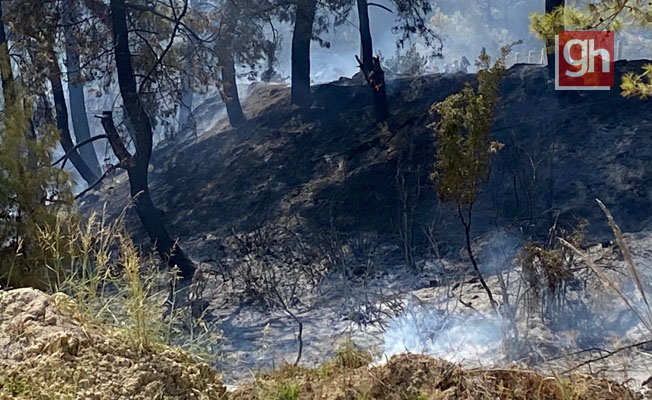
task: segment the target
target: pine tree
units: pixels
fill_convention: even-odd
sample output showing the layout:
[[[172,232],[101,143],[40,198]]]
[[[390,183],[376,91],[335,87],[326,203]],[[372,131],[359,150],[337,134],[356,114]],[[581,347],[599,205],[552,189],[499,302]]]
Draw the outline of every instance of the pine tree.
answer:
[[[39,233],[42,228],[55,225],[57,213],[69,211],[72,200],[66,173],[58,168],[51,166],[51,154],[57,140],[56,130],[39,137],[33,137],[30,122],[31,115],[29,105],[23,103],[24,92],[15,84],[12,89],[15,93],[7,98],[3,112],[0,127],[0,286],[29,286],[47,288],[49,271],[45,262],[44,250],[39,244]]]
[[[417,50],[416,45],[413,44],[403,53],[400,48],[397,48],[396,53],[393,58],[387,60],[385,64],[387,69],[392,73],[399,75],[418,75],[422,74],[427,63],[427,58],[419,53]]]

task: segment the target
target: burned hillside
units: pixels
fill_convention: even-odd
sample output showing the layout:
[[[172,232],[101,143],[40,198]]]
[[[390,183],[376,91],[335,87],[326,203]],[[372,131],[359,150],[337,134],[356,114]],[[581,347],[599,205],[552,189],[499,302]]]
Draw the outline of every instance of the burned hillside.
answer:
[[[275,220],[304,232],[339,232],[349,234],[374,234],[395,245],[402,213],[413,211],[415,243],[425,246],[424,228],[435,226],[436,239],[448,250],[457,250],[459,230],[446,205],[439,205],[430,177],[435,151],[430,107],[474,79],[472,75],[456,74],[398,78],[389,83],[393,114],[386,124],[376,125],[369,107],[369,93],[363,81],[346,79],[314,87],[315,105],[306,115],[289,105],[289,88],[281,85],[254,85],[244,107],[250,121],[238,129],[226,129],[223,122],[201,136],[188,138],[184,145],[163,144],[155,152],[151,168],[152,194],[166,220],[183,242],[191,242],[195,257],[210,257],[210,251],[203,249],[211,237],[220,237],[233,232],[247,232]],[[626,232],[644,230],[650,221],[647,211],[652,200],[644,170],[650,161],[648,102],[620,97],[618,90],[577,93],[556,92],[543,67],[520,64],[510,69],[502,85],[501,100],[492,135],[506,146],[494,160],[491,178],[474,209],[477,216],[473,234],[481,235],[496,229],[516,229],[527,237],[542,237],[556,220],[571,227],[580,217],[594,223],[588,228],[593,240],[603,240],[608,231],[593,200],[599,198],[611,208]],[[83,197],[84,208],[99,210],[105,202],[114,216],[127,205],[125,176],[117,175],[100,190]],[[627,71],[637,70],[644,62],[617,62],[617,78]]]

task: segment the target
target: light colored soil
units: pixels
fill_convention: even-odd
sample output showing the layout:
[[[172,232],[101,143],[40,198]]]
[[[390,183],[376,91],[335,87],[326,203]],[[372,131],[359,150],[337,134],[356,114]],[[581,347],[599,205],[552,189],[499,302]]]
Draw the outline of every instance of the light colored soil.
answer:
[[[125,343],[125,338],[109,330],[87,324],[76,314],[74,305],[63,295],[49,296],[31,289],[22,289],[0,293],[0,399],[51,399],[140,400],[160,398],[169,399],[219,399],[225,391],[218,374],[207,365],[196,363],[185,353],[161,346],[150,349],[137,349]]]

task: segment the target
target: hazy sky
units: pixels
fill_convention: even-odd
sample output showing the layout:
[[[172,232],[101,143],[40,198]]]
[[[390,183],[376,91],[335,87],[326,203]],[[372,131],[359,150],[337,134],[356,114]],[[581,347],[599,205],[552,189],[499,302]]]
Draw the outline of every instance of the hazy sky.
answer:
[[[531,12],[543,10],[543,1],[514,1],[502,0],[494,2],[512,5],[503,9],[493,8],[493,14],[498,15],[507,12],[507,17],[497,20],[494,26],[487,26],[478,11],[472,6],[473,2],[461,2],[457,0],[447,0],[433,3],[434,12],[429,16],[429,26],[441,35],[444,42],[443,59],[438,64],[449,63],[464,56],[473,61],[484,46],[490,53],[497,54],[500,46],[522,38],[526,43],[517,50],[523,58],[531,49],[538,54],[542,46],[528,31],[528,16]],[[312,78],[316,83],[335,80],[342,76],[351,76],[358,71],[355,55],[359,53],[359,39],[357,13],[354,8],[345,24],[321,36],[332,43],[330,49],[320,47],[318,43],[313,43],[311,56],[312,64]],[[394,15],[377,7],[370,7],[370,16],[375,52],[381,52],[385,59],[392,57],[396,50],[396,35],[392,33],[392,27],[396,25]],[[283,76],[290,76],[291,25],[280,26],[283,37],[283,48],[279,58]],[[388,0],[378,0],[377,2],[393,8]],[[426,54],[431,52],[419,43],[418,48]]]
[[[545,2],[541,0],[487,0],[491,6],[492,21],[488,22],[474,1],[443,0],[432,2],[434,11],[429,17],[429,26],[441,36],[444,42],[443,59],[436,62],[441,66],[445,63],[450,64],[464,56],[473,61],[485,46],[490,54],[497,55],[501,46],[522,39],[525,43],[515,48],[520,62],[526,62],[531,50],[533,62],[538,62],[543,44],[529,30],[529,18],[530,13],[543,11]],[[314,82],[326,82],[336,80],[342,76],[350,77],[358,71],[355,55],[359,53],[359,39],[357,13],[354,8],[345,24],[321,36],[333,44],[329,49],[320,47],[318,43],[313,43],[311,56],[312,64],[312,78]],[[395,24],[395,16],[377,7],[370,7],[370,16],[375,52],[381,52],[385,59],[392,57],[396,50],[396,36],[392,32],[392,28]],[[649,30],[627,29],[616,36],[623,44],[622,58],[652,58],[652,36]],[[282,51],[279,58],[281,75],[290,77],[291,25],[279,26],[283,36]],[[377,2],[392,8],[390,0],[377,0]],[[418,49],[428,55],[428,49],[418,43]],[[513,54],[509,61],[513,63],[517,54]]]

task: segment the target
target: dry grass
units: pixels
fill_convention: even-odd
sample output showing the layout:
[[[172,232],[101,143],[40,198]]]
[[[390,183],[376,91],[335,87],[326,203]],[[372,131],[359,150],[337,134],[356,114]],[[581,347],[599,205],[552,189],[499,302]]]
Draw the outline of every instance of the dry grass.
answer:
[[[214,326],[204,321],[190,318],[188,309],[176,307],[169,290],[177,285],[175,272],[160,272],[154,257],[141,254],[123,229],[121,218],[110,224],[105,218],[93,215],[83,224],[61,217],[53,227],[39,231],[39,243],[45,255],[44,264],[49,271],[48,284],[53,295],[49,296],[29,289],[1,293],[0,340],[0,399],[115,399],[119,398],[140,399],[166,398],[175,399],[217,399],[225,394],[219,376],[209,365],[215,360],[220,337]]]
[[[327,374],[321,369],[286,368],[261,377],[254,385],[237,390],[230,398],[234,400],[261,400],[284,399],[311,400],[321,399],[332,400],[348,399],[407,400],[427,399],[432,400],[494,400],[499,399],[522,400],[623,400],[636,399],[636,395],[624,386],[605,380],[585,376],[557,377],[546,377],[531,371],[512,369],[465,370],[454,364],[426,356],[405,354],[395,356],[384,365],[375,367],[364,366],[355,368],[337,367],[329,369]],[[293,388],[292,397],[278,396],[283,388]]]
[[[136,348],[146,348],[158,345],[167,345],[189,350],[203,361],[213,362],[215,357],[214,347],[221,339],[215,325],[200,319],[191,318],[188,308],[177,306],[180,302],[175,299],[181,289],[177,289],[177,271],[161,270],[153,253],[140,253],[125,230],[123,223],[124,212],[119,218],[110,223],[105,216],[91,215],[83,224],[63,217],[51,228],[41,230],[39,234],[40,245],[47,256],[43,263],[51,272],[49,278],[50,293],[64,293],[72,298],[86,321],[96,324],[107,324],[120,332],[129,343]],[[186,292],[192,288],[184,288]]]
[[[626,243],[621,230],[615,221],[611,213],[607,208],[600,200],[596,200],[598,204],[606,216],[608,222],[614,233],[618,245],[626,262],[628,272],[632,281],[636,288],[636,293],[632,295],[628,294],[617,281],[608,276],[602,269],[598,267],[588,254],[585,253],[572,244],[560,238],[560,242],[573,251],[581,260],[585,262],[602,283],[609,287],[626,305],[638,318],[645,327],[648,332],[652,335],[652,312],[642,280],[633,260],[631,253]]]
[[[196,362],[187,352],[161,345],[136,348],[126,340],[124,334],[106,325],[97,325],[89,322],[71,298],[61,294],[50,296],[32,289],[21,289],[8,292],[0,292],[0,308],[3,312],[0,328],[0,350],[4,354],[0,364],[0,399],[94,399],[101,400],[124,399],[146,400],[151,399],[218,399],[223,397],[225,392],[218,374],[206,364]]]

